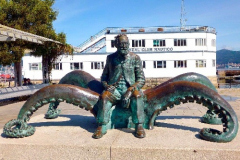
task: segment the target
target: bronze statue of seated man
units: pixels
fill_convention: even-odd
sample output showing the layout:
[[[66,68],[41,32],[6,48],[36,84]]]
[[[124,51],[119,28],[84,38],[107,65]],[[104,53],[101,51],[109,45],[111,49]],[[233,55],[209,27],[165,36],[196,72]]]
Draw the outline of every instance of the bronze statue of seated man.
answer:
[[[97,119],[98,127],[92,137],[97,139],[102,137],[106,132],[105,125],[110,121],[109,111],[111,108],[113,106],[120,103],[122,108],[126,108],[130,107],[132,114],[132,120],[135,125],[135,136],[139,138],[145,138],[145,132],[143,127],[144,119],[144,109],[143,94],[141,90],[145,83],[145,78],[140,57],[137,55],[129,51],[129,42],[128,38],[125,34],[121,34],[115,37],[115,46],[118,50],[116,52],[107,56],[106,64],[101,77],[101,81],[105,89],[101,95],[99,100],[97,104],[98,108]]]
[[[239,130],[238,119],[236,114],[230,104],[219,95],[214,86],[207,77],[193,72],[181,74],[155,87],[142,92],[141,89],[145,83],[145,79],[140,58],[136,55],[128,51],[129,43],[127,35],[118,35],[115,40],[115,45],[118,51],[107,56],[107,61],[100,82],[88,73],[81,70],[73,71],[64,76],[60,81],[59,84],[46,86],[33,94],[23,105],[16,119],[11,120],[5,124],[3,131],[6,136],[17,138],[30,136],[35,133],[35,128],[27,123],[34,112],[46,104],[51,103],[48,111],[45,117],[50,118],[56,118],[61,111],[57,108],[60,102],[65,102],[90,111],[97,119],[98,127],[92,138],[100,138],[106,133],[107,129],[120,128],[131,128],[135,127],[135,136],[139,138],[145,138],[145,132],[143,128],[152,130],[157,117],[161,112],[178,105],[182,103],[191,103],[195,102],[208,108],[208,111],[204,119],[210,122],[214,119],[220,120],[223,127],[221,131],[210,128],[202,128],[199,133],[203,139],[214,142],[230,142],[235,138]]]

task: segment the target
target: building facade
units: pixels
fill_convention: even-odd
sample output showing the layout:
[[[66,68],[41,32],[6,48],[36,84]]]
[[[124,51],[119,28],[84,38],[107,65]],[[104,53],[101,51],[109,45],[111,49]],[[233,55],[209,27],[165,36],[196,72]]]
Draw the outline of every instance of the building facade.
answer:
[[[167,77],[171,78],[183,73],[190,72],[194,72],[202,74],[208,77],[212,77],[216,76],[216,32],[214,28],[206,26],[186,26],[185,28],[175,27],[150,27],[120,28],[107,28],[92,36],[78,47],[75,48],[75,52],[73,56],[60,56],[56,62],[52,74],[52,79],[57,80],[61,79],[66,74],[73,70],[80,69],[89,73],[96,78],[100,78],[105,64],[107,55],[116,51],[114,44],[114,37],[119,34],[127,34],[130,44],[130,51],[139,55],[142,61],[143,68],[145,75],[145,77],[150,78]],[[23,76],[35,80],[42,80],[42,70],[41,57],[35,57],[27,55],[23,57]],[[106,50],[103,52],[99,52],[104,49]]]

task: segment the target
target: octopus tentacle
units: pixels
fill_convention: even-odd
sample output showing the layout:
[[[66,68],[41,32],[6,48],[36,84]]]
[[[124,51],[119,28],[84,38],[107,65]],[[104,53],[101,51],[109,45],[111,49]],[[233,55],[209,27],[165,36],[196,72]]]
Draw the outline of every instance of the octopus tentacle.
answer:
[[[150,120],[148,124],[149,125],[145,125],[148,126],[149,130],[153,130],[154,128],[154,124],[157,117],[161,112],[160,108],[159,110],[158,108],[157,111],[156,109],[150,118]]]
[[[180,81],[176,81],[178,82],[169,83],[165,85],[160,88],[155,89],[155,91],[150,93],[146,94],[148,106],[146,108],[146,114],[150,117],[149,124],[149,128],[153,128],[153,123],[157,114],[161,111],[167,110],[167,106],[171,108],[175,105],[179,105],[181,103],[195,102],[202,105],[207,107],[210,110],[214,110],[218,115],[222,122],[223,126],[223,132],[208,128],[208,129],[205,128],[200,131],[200,136],[204,139],[209,141],[220,142],[228,142],[235,138],[237,134],[238,130],[238,122],[236,114],[230,105],[216,92],[201,84],[194,82]]]
[[[218,119],[217,113],[213,110],[207,110],[206,114],[203,115],[200,120],[202,123],[213,124],[217,125],[221,125],[222,123],[221,119],[219,117]]]
[[[100,94],[101,94],[104,89],[102,85],[98,80],[88,73],[81,70],[75,70],[65,75],[59,82],[59,84],[68,84],[78,86],[83,88],[87,88],[91,90]]]
[[[93,106],[97,103],[99,96],[99,94],[95,92],[88,89],[83,88],[76,86],[63,84],[59,84],[57,85],[53,85],[45,87],[33,94],[25,103],[19,112],[17,120],[12,120],[5,124],[4,128],[4,132],[7,136],[12,137],[22,137],[29,136],[33,134],[35,130],[33,127],[27,125],[27,123],[34,112],[44,105],[49,103],[52,102],[61,102],[66,101],[66,103],[69,103],[81,107],[79,108],[83,108],[86,110],[91,110],[89,111],[95,115],[96,115],[93,110]]]
[[[155,90],[165,85],[173,82],[182,81],[196,82],[204,85],[208,87],[217,92],[216,88],[214,86],[211,82],[206,76],[193,72],[187,72],[189,73],[185,73],[177,76],[168,80],[153,88],[147,90],[143,93],[147,94],[154,91]]]
[[[51,102],[49,105],[49,107],[47,113],[45,114],[45,118],[48,119],[54,119],[58,117],[61,111],[61,110],[56,108],[59,106],[59,102],[57,101],[55,102]]]
[[[5,125],[3,130],[4,134],[5,134],[10,137],[16,138],[20,138],[30,136],[34,134],[35,132],[35,128],[29,125],[21,120],[16,119],[12,119],[14,120],[11,120],[7,123]]]
[[[215,87],[207,77],[203,75],[193,72],[188,72],[175,77],[155,87],[151,89],[146,90],[145,93],[148,94],[150,92],[155,92],[153,91],[169,83],[175,82],[178,81],[183,81],[196,82],[204,85],[217,92],[216,88]],[[201,122],[211,124],[221,124],[221,119],[217,117],[216,113],[212,110],[208,110],[206,114],[201,118]]]
[[[83,88],[87,88],[100,94],[103,90],[103,86],[102,86],[101,82],[100,82],[91,75],[88,73],[81,70],[75,70],[67,74],[64,77],[63,76],[59,82],[59,84],[68,84],[78,86]],[[48,119],[52,119],[57,118],[60,113],[60,110],[58,109],[57,108],[59,104],[59,102],[52,102],[51,104],[50,102],[49,108],[46,114],[45,113],[45,118]]]

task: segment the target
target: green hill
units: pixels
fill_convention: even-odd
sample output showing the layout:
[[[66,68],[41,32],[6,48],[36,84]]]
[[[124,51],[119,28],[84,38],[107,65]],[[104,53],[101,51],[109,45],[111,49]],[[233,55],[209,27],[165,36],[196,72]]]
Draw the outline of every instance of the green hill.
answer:
[[[219,64],[228,64],[228,62],[231,63],[240,63],[240,51],[234,51],[223,49],[216,52],[216,63]]]

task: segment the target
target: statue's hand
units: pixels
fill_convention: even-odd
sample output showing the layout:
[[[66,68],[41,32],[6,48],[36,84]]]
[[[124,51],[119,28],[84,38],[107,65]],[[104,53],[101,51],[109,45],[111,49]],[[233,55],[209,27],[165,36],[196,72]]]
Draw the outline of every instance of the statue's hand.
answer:
[[[124,93],[123,103],[122,101],[123,105],[124,108],[128,108],[129,106],[129,102],[131,101],[129,101],[131,96],[132,96],[134,89],[134,87],[129,87],[125,94]]]
[[[116,87],[111,85],[108,85],[107,88],[108,91],[112,93],[113,93]]]
[[[113,85],[108,85],[106,81],[103,81],[102,83],[105,89],[106,90],[112,93],[113,93],[116,87]]]

